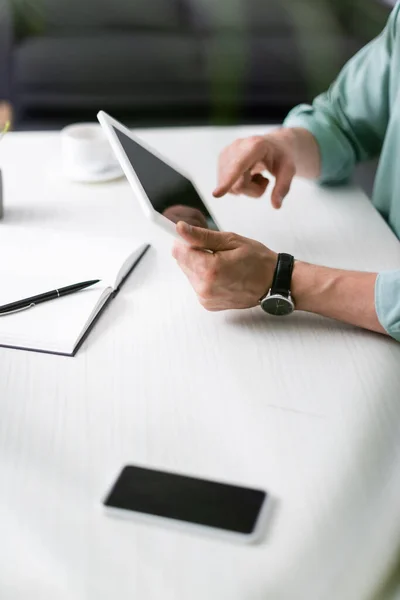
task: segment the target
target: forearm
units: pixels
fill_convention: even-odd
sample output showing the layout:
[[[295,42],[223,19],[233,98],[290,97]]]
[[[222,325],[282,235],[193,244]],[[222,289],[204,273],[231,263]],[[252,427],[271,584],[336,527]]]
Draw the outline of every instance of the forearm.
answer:
[[[314,313],[342,321],[362,328],[385,334],[387,333],[380,323],[375,309],[375,286],[377,274],[342,270],[329,268],[296,261],[293,273],[292,286],[292,294],[297,309],[308,312]]]
[[[312,133],[305,128],[297,127],[283,127],[270,134],[283,142],[287,147],[287,151],[294,160],[296,171],[296,175],[310,179],[318,179],[321,169],[321,159],[319,146],[316,139]]]

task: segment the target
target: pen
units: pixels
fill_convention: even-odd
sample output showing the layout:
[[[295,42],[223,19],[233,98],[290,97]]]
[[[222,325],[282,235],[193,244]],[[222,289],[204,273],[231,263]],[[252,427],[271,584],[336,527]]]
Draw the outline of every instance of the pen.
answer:
[[[33,307],[40,303],[55,299],[64,296],[80,291],[99,282],[101,280],[92,280],[75,284],[57,289],[8,304],[0,306],[0,316],[19,312]]]

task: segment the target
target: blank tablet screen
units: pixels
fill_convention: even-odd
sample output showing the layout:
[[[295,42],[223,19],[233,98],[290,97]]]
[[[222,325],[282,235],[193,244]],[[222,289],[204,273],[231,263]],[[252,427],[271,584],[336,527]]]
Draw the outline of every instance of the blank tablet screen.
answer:
[[[114,131],[118,138],[139,180],[154,209],[174,223],[184,221],[196,226],[217,230],[217,226],[191,181],[186,178],[118,129],[114,127]]]

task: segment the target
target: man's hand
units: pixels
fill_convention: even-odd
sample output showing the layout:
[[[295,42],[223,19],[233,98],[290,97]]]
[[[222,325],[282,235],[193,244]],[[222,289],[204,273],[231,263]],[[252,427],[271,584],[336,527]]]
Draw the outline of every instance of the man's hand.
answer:
[[[214,197],[220,197],[229,192],[233,194],[243,194],[253,197],[259,197],[263,195],[270,181],[262,175],[263,171],[267,170],[277,179],[271,197],[272,205],[277,209],[281,207],[284,198],[289,191],[292,180],[296,172],[295,157],[295,144],[292,138],[292,131],[282,129],[265,136],[255,136],[244,139],[238,139],[222,151],[219,161],[218,176],[218,185],[214,192]]]
[[[211,311],[218,311],[228,309],[241,309],[256,306],[261,297],[266,294],[271,285],[278,256],[261,243],[232,233],[218,232],[191,226],[183,222],[179,222],[176,229],[180,235],[187,243],[176,242],[173,249],[173,255],[191,283],[203,307]],[[212,249],[213,253],[203,251]]]

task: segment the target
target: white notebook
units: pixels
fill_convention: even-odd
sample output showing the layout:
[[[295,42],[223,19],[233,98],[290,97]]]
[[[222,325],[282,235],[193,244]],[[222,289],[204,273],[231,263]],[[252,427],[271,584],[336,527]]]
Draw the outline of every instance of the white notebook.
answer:
[[[99,283],[84,290],[40,304],[27,310],[7,315],[0,315],[0,346],[73,356],[108,301],[116,295],[124,281],[150,246],[137,243],[133,240],[99,239],[29,228],[4,226],[0,225],[0,306],[62,287],[89,280],[100,279]]]

